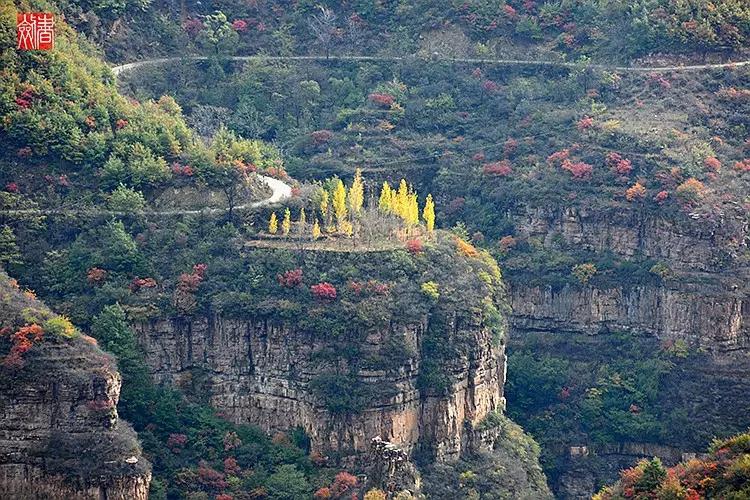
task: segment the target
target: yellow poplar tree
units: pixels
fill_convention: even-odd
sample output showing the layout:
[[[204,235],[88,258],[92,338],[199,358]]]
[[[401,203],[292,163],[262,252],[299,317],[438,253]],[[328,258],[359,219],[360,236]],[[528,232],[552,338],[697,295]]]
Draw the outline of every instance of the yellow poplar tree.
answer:
[[[339,230],[343,230],[343,224],[347,217],[346,194],[346,189],[342,181],[339,179],[334,190],[333,197],[333,208],[337,226]]]
[[[282,231],[283,235],[288,235],[289,232],[291,228],[291,213],[289,208],[286,208],[283,221],[282,222]]]
[[[268,230],[270,234],[276,234],[278,229],[278,221],[275,212],[272,212],[271,216],[269,221]]]
[[[317,240],[321,235],[321,231],[319,223],[317,218],[316,217],[312,228],[312,236],[314,240]]]
[[[349,190],[348,196],[349,208],[353,217],[359,214],[362,208],[364,200],[364,187],[361,173],[361,169],[356,169],[354,180]]]
[[[430,234],[434,229],[435,219],[435,209],[433,199],[431,194],[428,194],[422,216],[425,222],[427,230]]]
[[[321,196],[320,207],[319,207],[323,218],[325,219],[326,218],[328,214],[329,204],[329,195],[328,191],[324,190],[322,190]]]
[[[392,212],[393,197],[393,193],[389,184],[386,180],[383,184],[380,195],[379,200],[378,206],[380,211],[384,213],[388,213]]]
[[[406,214],[406,222],[410,225],[417,225],[419,221],[419,210],[417,196],[416,192],[411,192],[408,197],[408,202]]]
[[[406,219],[406,214],[408,209],[409,195],[409,190],[405,179],[401,179],[398,190],[395,196],[393,203],[393,211],[403,219]]]

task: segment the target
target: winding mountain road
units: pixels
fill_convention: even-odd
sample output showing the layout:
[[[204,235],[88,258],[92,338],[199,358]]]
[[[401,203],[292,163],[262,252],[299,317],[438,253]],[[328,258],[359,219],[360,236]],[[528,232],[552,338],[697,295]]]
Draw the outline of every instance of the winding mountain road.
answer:
[[[327,61],[382,62],[396,62],[418,60],[417,56],[303,56],[276,56],[256,55],[254,56],[233,56],[225,58],[234,61],[314,61],[323,62]],[[750,60],[709,64],[667,66],[622,66],[599,64],[590,64],[586,67],[594,69],[623,72],[641,73],[646,72],[683,71],[699,71],[713,69],[735,68],[750,65]],[[515,59],[467,58],[452,58],[437,57],[428,59],[437,62],[455,62],[473,64],[485,64],[527,66],[567,67],[577,67],[581,63]],[[188,60],[194,61],[207,60],[207,56],[188,56],[186,57],[177,57],[157,58],[123,64],[111,68],[112,72],[117,76],[124,72],[145,66]]]
[[[78,215],[110,215],[114,216],[141,215],[171,216],[182,215],[214,215],[228,212],[228,208],[208,208],[197,210],[182,209],[164,210],[146,210],[134,212],[126,212],[89,208],[76,209],[70,208],[62,208],[58,209],[14,209],[2,210],[2,216],[9,216],[57,215],[61,214]],[[259,179],[263,182],[273,191],[269,198],[259,201],[234,207],[233,210],[239,210],[262,207],[283,201],[291,196],[292,187],[280,180],[268,176],[258,175]]]

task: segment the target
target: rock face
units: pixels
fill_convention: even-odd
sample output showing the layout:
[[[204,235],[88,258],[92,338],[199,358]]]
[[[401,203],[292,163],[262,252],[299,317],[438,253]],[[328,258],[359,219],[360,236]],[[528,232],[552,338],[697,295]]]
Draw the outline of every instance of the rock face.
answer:
[[[595,286],[569,285],[558,287],[509,278],[512,313],[510,317],[512,345],[523,347],[525,339],[546,337],[557,350],[569,337],[573,346],[575,336],[601,336],[602,350],[606,348],[606,333],[617,332],[653,336],[660,342],[684,341],[692,352],[703,352],[700,365],[684,369],[679,367],[663,404],[684,409],[691,417],[715,427],[719,422],[730,428],[745,425],[747,375],[750,369],[750,270],[745,262],[750,234],[746,220],[730,217],[728,209],[718,221],[686,220],[678,223],[632,211],[614,213],[573,208],[561,210],[527,209],[515,214],[519,236],[537,239],[545,247],[571,248],[597,252],[609,252],[622,259],[647,259],[661,263],[672,271],[666,279]],[[587,458],[572,458],[562,451],[556,455],[568,464],[566,473],[555,482],[557,495],[563,498],[588,498],[601,484],[603,470],[613,479],[622,467],[631,465],[638,458],[653,456],[655,446],[645,443],[648,453],[639,455],[632,443],[620,443],[615,450],[591,450],[599,465],[592,466]],[[669,464],[676,461],[669,454],[656,453]]]
[[[0,365],[0,498],[52,500],[147,500],[151,476],[150,465],[142,457],[135,433],[126,422],[119,420],[116,408],[120,393],[121,379],[114,360],[94,345],[89,337],[64,338],[45,332],[45,337],[24,354],[21,366]],[[22,297],[16,300],[20,293],[8,286],[7,276],[0,273],[0,326],[18,325],[17,314],[50,314],[43,306]]]
[[[575,209],[556,211],[537,209],[518,214],[520,234],[542,240],[546,246],[557,240],[590,251],[609,252],[626,259],[636,256],[655,260],[667,266],[675,275],[657,284],[620,285],[603,288],[571,286],[556,290],[548,286],[529,286],[524,283],[511,283],[512,329],[521,337],[524,331],[543,331],[593,334],[617,330],[651,334],[662,339],[683,340],[694,346],[717,354],[746,351],[750,345],[750,269],[742,261],[742,253],[746,252],[750,233],[746,220],[729,219],[710,224],[703,221],[686,221],[679,225],[661,218],[644,216],[633,212],[603,215],[599,213]]]
[[[445,328],[446,337],[464,337],[471,347],[466,354],[454,359],[446,369],[450,384],[443,394],[418,385],[422,361],[419,354],[427,324],[393,325],[390,330],[368,335],[362,356],[374,355],[382,351],[393,339],[398,339],[412,354],[383,370],[360,370],[356,377],[358,382],[372,389],[371,398],[360,413],[341,415],[331,413],[315,395],[310,386],[323,372],[318,356],[328,346],[316,338],[295,328],[294,323],[271,323],[267,321],[227,319],[214,316],[190,321],[166,320],[137,324],[135,328],[157,379],[181,385],[198,369],[206,373],[211,403],[235,422],[254,424],[270,432],[302,427],[309,436],[314,450],[324,454],[334,453],[340,456],[362,455],[368,451],[372,437],[379,437],[412,452],[418,449],[440,460],[456,459],[466,447],[471,427],[493,411],[504,407],[505,354],[503,345],[494,345],[491,334],[480,319],[454,318]]]
[[[750,296],[742,297],[728,289],[714,295],[708,290],[702,291],[675,286],[647,286],[615,287],[603,289],[592,287],[568,286],[556,291],[551,287],[529,287],[519,284],[511,287],[513,313],[511,323],[516,335],[522,335],[524,331],[541,331],[595,334],[608,331],[622,331],[651,334],[661,339],[684,340],[690,344],[705,350],[720,353],[746,350],[750,345]]]

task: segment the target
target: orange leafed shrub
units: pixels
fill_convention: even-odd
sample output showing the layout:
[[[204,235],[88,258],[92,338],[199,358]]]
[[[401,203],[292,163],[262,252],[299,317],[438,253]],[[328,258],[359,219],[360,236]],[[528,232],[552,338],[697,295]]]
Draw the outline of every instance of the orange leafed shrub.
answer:
[[[516,239],[510,235],[506,235],[500,239],[498,245],[502,251],[507,251],[516,245],[517,243]]]
[[[44,332],[41,326],[34,324],[23,326],[11,336],[12,347],[10,351],[3,361],[3,365],[7,368],[19,368],[23,367],[23,361],[22,356],[31,349],[34,343],[42,340]]]
[[[625,195],[627,200],[631,202],[636,200],[643,199],[646,194],[646,190],[644,186],[637,181],[634,185],[627,189]]]
[[[703,196],[705,188],[702,182],[694,178],[690,178],[678,186],[675,193],[682,199],[686,201],[693,201]]]
[[[709,170],[713,172],[717,172],[719,171],[721,167],[721,163],[717,158],[712,156],[713,157],[707,157],[704,161],[704,166],[705,166],[707,170]]]
[[[322,487],[315,492],[313,498],[316,500],[326,500],[332,498],[332,494],[330,488],[326,487]]]
[[[358,482],[357,478],[348,472],[342,471],[337,474],[331,487],[331,492],[335,495],[339,496],[356,487]]]
[[[456,243],[458,251],[468,257],[477,257],[479,254],[477,250],[474,246],[460,238],[456,238]]]

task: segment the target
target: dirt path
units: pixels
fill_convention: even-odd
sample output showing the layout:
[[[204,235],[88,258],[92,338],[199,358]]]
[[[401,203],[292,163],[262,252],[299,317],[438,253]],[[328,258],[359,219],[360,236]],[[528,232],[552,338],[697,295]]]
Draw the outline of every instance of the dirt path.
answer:
[[[414,60],[419,59],[415,56],[329,56],[259,56],[234,56],[226,58],[233,61],[316,61],[320,62],[331,61],[355,61],[394,62]],[[709,64],[668,66],[621,66],[597,64],[588,64],[589,68],[612,71],[640,73],[647,72],[699,71],[713,69],[733,68],[750,65],[750,60],[743,61]],[[525,66],[577,67],[580,63],[514,59],[468,58],[436,58],[429,59],[436,62],[454,62],[474,64],[487,64]],[[205,56],[156,58],[119,65],[111,68],[113,73],[117,76],[124,72],[144,66],[187,60],[207,60]]]

